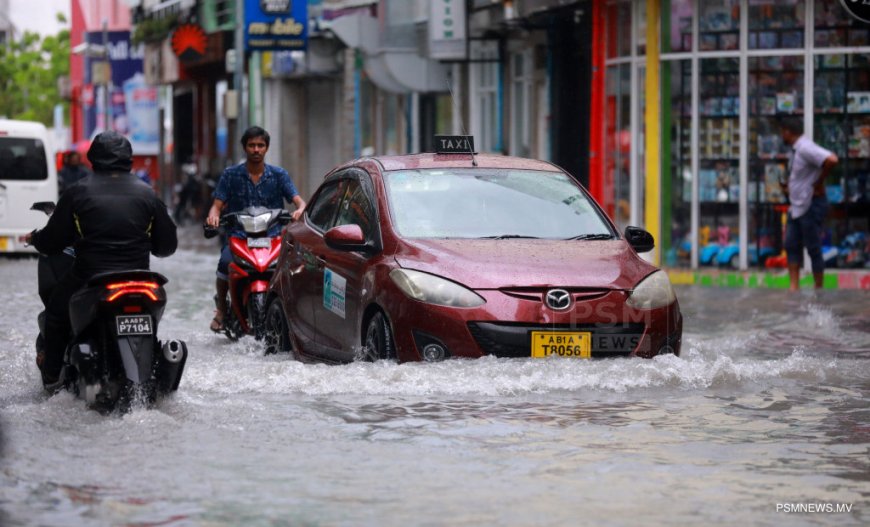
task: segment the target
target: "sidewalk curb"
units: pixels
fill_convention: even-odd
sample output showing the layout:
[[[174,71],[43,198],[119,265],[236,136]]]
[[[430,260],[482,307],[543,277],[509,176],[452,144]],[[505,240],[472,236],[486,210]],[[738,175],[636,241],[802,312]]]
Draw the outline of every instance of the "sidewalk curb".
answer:
[[[764,288],[787,289],[789,285],[789,278],[786,270],[768,271],[741,271],[710,269],[691,270],[675,268],[665,268],[673,285],[691,285],[712,287],[745,288]],[[870,290],[870,269],[845,270],[841,269],[826,269],[824,279],[824,289],[840,290],[845,289],[853,289]],[[803,272],[800,281],[801,288],[811,288],[813,284],[813,279],[810,273]]]

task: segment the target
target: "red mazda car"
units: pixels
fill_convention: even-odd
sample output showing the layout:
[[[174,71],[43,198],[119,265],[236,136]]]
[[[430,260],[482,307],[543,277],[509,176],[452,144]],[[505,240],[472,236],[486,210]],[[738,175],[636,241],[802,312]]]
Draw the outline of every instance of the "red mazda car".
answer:
[[[551,357],[592,358],[654,355],[680,352],[682,321],[679,306],[667,275],[637,255],[654,247],[650,233],[630,226],[621,235],[593,199],[571,176],[549,162],[461,152],[358,158],[331,171],[313,195],[302,219],[286,228],[266,311],[266,352],[293,351],[298,358],[335,362],[359,360],[437,361],[453,357]]]

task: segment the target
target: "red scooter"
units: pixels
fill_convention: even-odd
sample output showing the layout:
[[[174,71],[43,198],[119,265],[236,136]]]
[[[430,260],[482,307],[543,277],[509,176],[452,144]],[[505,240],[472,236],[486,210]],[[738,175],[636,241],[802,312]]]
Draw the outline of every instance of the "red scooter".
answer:
[[[224,332],[228,338],[234,341],[245,335],[253,335],[258,341],[263,338],[265,331],[266,297],[269,282],[275,270],[280,249],[281,233],[271,236],[278,225],[282,226],[292,221],[292,214],[282,209],[269,209],[262,207],[248,207],[242,211],[225,215],[221,218],[219,229],[204,225],[204,234],[206,238],[212,238],[220,233],[220,227],[229,232],[241,230],[245,233],[245,237],[229,235],[229,244],[232,257],[228,272],[229,292],[228,310],[224,320]]]

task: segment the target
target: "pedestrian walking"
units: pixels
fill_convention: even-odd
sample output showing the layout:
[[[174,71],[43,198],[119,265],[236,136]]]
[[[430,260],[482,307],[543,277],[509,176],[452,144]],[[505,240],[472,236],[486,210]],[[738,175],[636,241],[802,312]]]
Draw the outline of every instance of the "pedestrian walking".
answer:
[[[91,172],[83,163],[79,152],[74,151],[67,154],[64,160],[64,164],[59,173],[60,192],[62,193],[73,184],[91,174]]]
[[[823,284],[824,263],[821,247],[821,235],[828,206],[825,190],[825,180],[839,161],[837,155],[820,146],[804,135],[802,122],[796,118],[790,118],[783,121],[780,128],[783,141],[790,146],[788,174],[787,184],[782,184],[784,193],[789,197],[790,203],[786,227],[785,247],[790,281],[790,289],[794,291],[799,289],[800,268],[803,258],[803,249],[807,250],[810,258],[815,288],[820,289]]]

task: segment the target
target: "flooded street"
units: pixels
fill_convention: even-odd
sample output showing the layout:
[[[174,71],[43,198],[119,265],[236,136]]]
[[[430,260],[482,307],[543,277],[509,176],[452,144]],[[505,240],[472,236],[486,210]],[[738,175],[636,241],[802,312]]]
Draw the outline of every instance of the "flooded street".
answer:
[[[1,258],[0,351],[0,525],[322,526],[487,525],[535,526],[590,525],[867,525],[870,520],[870,295],[860,291],[801,292],[704,288],[677,288],[685,320],[682,357],[600,361],[488,359],[427,364],[362,363],[340,366],[298,363],[285,356],[263,357],[261,346],[249,337],[235,344],[209,331],[217,254],[184,249],[168,260],[155,260],[152,268],[167,275],[169,300],[159,337],[185,339],[191,352],[179,391],[150,410],[138,409],[124,416],[98,414],[65,392],[49,398],[41,390],[32,347],[37,331],[36,260]]]

